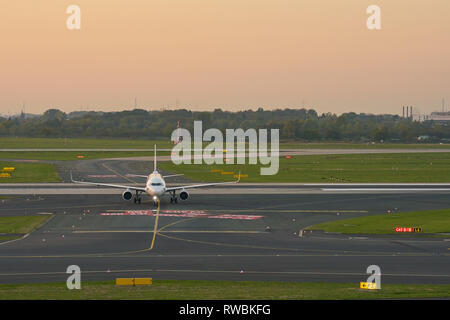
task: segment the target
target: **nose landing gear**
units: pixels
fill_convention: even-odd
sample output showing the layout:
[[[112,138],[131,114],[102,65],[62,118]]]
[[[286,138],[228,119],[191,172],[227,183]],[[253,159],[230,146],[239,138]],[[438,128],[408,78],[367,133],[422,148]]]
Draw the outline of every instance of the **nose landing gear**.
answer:
[[[158,207],[159,205],[159,201],[160,201],[158,197],[157,196],[153,196],[153,205],[154,207]]]

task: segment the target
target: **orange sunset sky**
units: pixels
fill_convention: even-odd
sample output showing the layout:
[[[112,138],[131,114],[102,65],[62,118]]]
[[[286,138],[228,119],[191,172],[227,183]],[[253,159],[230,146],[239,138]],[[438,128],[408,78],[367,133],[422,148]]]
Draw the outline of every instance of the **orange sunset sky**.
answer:
[[[0,114],[19,113],[25,100],[28,113],[40,113],[49,108],[58,108],[66,112],[84,109],[110,111],[134,107],[134,96],[139,107],[155,111],[165,106],[189,108],[195,110],[210,110],[217,108],[236,110],[263,108],[312,107],[321,112],[401,113],[401,105],[411,105],[422,113],[440,109],[442,98],[446,97],[450,105],[450,1],[446,0],[210,0],[40,0],[0,0]],[[372,32],[366,28],[367,7],[373,4],[381,6],[382,30]],[[81,30],[70,31],[66,27],[66,8],[73,3],[81,8]]]

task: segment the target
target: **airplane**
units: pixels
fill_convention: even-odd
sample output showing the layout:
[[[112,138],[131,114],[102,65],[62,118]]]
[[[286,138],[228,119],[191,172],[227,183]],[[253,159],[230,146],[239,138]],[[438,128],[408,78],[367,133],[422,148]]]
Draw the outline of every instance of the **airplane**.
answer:
[[[126,190],[122,193],[122,198],[127,201],[134,199],[134,203],[141,203],[141,193],[145,193],[152,197],[153,204],[157,205],[160,197],[167,193],[171,194],[170,203],[177,203],[176,191],[180,191],[179,195],[180,199],[184,201],[189,198],[189,194],[185,189],[206,187],[218,185],[235,184],[240,181],[240,172],[237,180],[229,182],[210,183],[204,184],[191,185],[172,187],[167,187],[164,178],[166,178],[183,175],[179,174],[163,176],[158,172],[157,167],[156,145],[155,144],[154,153],[154,169],[152,173],[147,176],[145,175],[131,175],[129,176],[143,177],[147,178],[145,187],[139,187],[123,185],[78,181],[74,180],[70,171],[70,174],[72,183],[84,184],[108,187],[124,189]],[[133,190],[135,194],[133,198]]]

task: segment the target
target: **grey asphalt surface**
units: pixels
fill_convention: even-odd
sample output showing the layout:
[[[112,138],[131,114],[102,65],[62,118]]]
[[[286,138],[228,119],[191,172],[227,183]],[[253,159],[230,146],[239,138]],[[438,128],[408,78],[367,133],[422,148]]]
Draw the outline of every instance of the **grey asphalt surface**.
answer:
[[[119,277],[145,276],[161,279],[307,281],[359,282],[367,280],[366,268],[374,264],[381,267],[382,283],[450,283],[450,242],[443,238],[399,236],[384,237],[360,235],[348,236],[318,232],[298,234],[305,227],[322,222],[373,214],[385,214],[388,209],[400,212],[446,208],[450,208],[450,189],[448,185],[378,185],[379,191],[324,191],[329,185],[307,184],[249,184],[192,191],[188,201],[171,205],[166,197],[162,199],[156,234],[153,240],[156,219],[152,202],[147,198],[139,205],[123,201],[120,196],[121,190],[107,189],[102,195],[101,188],[82,186],[83,192],[75,194],[66,190],[81,187],[69,184],[71,170],[75,179],[122,184],[144,184],[145,178],[129,177],[125,173],[146,174],[153,169],[152,161],[120,161],[92,160],[55,162],[59,173],[65,184],[0,185],[0,195],[14,190],[19,195],[0,201],[0,216],[30,215],[51,213],[52,217],[47,223],[23,239],[0,243],[0,283],[65,282],[67,278],[66,268],[73,264],[80,266],[83,280],[110,280]],[[167,179],[170,184],[193,183],[184,177]],[[336,186],[342,188],[367,187],[362,185]],[[46,194],[51,188],[59,190],[59,194]],[[34,195],[30,188],[36,188],[42,191]],[[428,191],[406,189],[430,188]],[[391,189],[401,187],[402,191]]]
[[[410,194],[332,194],[196,195],[184,203],[170,204],[167,198],[162,199],[157,233],[151,250],[155,220],[152,203],[147,199],[140,205],[124,202],[119,195],[70,195],[26,196],[4,200],[0,205],[0,216],[52,213],[53,217],[43,226],[24,239],[0,244],[0,283],[19,283],[63,281],[67,279],[66,268],[73,264],[80,266],[83,280],[106,280],[118,277],[148,276],[159,279],[261,280],[359,282],[367,279],[366,268],[373,264],[379,265],[382,272],[382,283],[450,283],[450,242],[440,238],[353,236],[315,232],[299,236],[299,231],[307,226],[321,222],[372,214],[385,214],[386,210],[396,208],[399,212],[415,210],[446,208],[450,206],[449,194],[432,193],[424,195]],[[265,226],[270,226],[272,231],[266,231]]]

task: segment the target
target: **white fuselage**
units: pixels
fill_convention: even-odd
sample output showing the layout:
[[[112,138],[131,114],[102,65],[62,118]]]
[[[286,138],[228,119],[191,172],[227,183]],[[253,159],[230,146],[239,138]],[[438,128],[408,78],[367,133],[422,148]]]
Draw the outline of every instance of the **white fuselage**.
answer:
[[[156,170],[148,176],[145,189],[146,193],[152,197],[156,197],[158,198],[164,194],[166,190],[166,184],[162,176]]]

